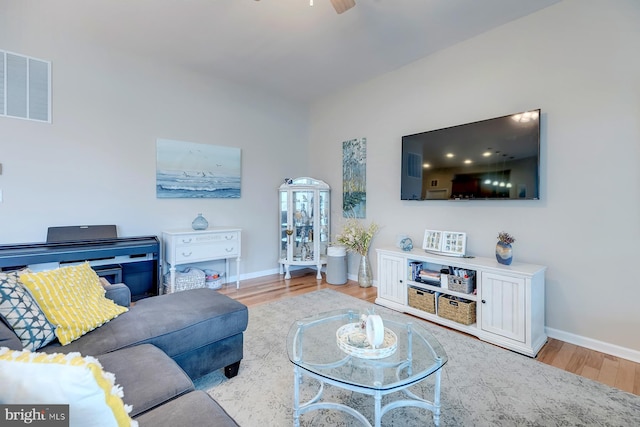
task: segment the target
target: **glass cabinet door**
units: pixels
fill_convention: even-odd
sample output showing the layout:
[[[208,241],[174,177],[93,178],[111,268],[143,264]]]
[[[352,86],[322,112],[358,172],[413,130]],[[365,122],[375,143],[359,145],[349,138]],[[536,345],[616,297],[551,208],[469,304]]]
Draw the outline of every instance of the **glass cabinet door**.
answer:
[[[314,195],[313,191],[306,190],[292,191],[293,207],[293,216],[295,244],[292,256],[294,261],[310,261],[314,260],[313,242],[314,236]]]
[[[289,257],[287,253],[288,248],[291,237],[293,230],[289,226],[290,221],[289,217],[290,213],[288,207],[288,200],[289,200],[287,191],[279,191],[280,198],[279,202],[280,206],[280,241],[280,259],[286,259]]]
[[[319,193],[319,204],[318,208],[319,216],[319,248],[320,254],[326,254],[330,239],[330,195],[329,191],[320,190]]]

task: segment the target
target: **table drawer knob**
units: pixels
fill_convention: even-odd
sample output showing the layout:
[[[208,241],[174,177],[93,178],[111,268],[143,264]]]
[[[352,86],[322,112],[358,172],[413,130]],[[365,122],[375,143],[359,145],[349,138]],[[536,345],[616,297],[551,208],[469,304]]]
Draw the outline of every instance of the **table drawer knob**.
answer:
[[[183,252],[182,251],[182,256],[187,257],[191,256],[192,254],[192,252],[187,253]]]

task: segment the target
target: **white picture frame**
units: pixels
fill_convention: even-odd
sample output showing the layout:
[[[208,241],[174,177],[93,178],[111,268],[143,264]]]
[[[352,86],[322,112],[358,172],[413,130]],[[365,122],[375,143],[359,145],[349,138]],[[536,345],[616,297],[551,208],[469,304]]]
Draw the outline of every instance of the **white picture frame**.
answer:
[[[466,234],[465,232],[432,230],[426,229],[424,235],[422,248],[426,251],[439,253],[444,255],[457,256],[462,257],[466,255]]]
[[[425,230],[423,242],[423,249],[429,251],[441,252],[442,242],[442,231],[436,230]]]
[[[441,250],[443,253],[455,255],[460,256],[464,256],[466,252],[466,233],[461,232],[449,231],[443,231],[442,247]]]

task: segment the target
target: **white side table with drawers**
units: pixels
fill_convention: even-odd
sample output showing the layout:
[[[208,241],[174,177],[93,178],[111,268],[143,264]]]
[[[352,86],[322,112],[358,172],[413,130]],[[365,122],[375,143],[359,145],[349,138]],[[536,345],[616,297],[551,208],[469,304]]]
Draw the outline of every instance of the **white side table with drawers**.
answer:
[[[225,259],[225,278],[229,279],[229,260],[235,258],[236,262],[236,287],[239,288],[241,245],[241,229],[237,228],[217,227],[212,227],[205,230],[179,229],[162,231],[163,248],[164,252],[163,258],[170,274],[170,292],[175,291],[176,266],[201,262],[220,260]]]

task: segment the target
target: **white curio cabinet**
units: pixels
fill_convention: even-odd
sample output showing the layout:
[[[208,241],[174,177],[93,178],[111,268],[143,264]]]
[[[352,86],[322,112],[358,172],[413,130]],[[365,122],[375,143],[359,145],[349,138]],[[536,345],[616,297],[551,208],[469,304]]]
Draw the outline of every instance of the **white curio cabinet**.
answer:
[[[327,260],[326,255],[330,237],[330,187],[323,181],[307,177],[302,177],[286,181],[279,187],[279,201],[280,241],[279,254],[280,273],[285,273],[285,279],[290,279],[290,266],[315,266],[317,270],[317,278],[321,280],[321,269]]]

